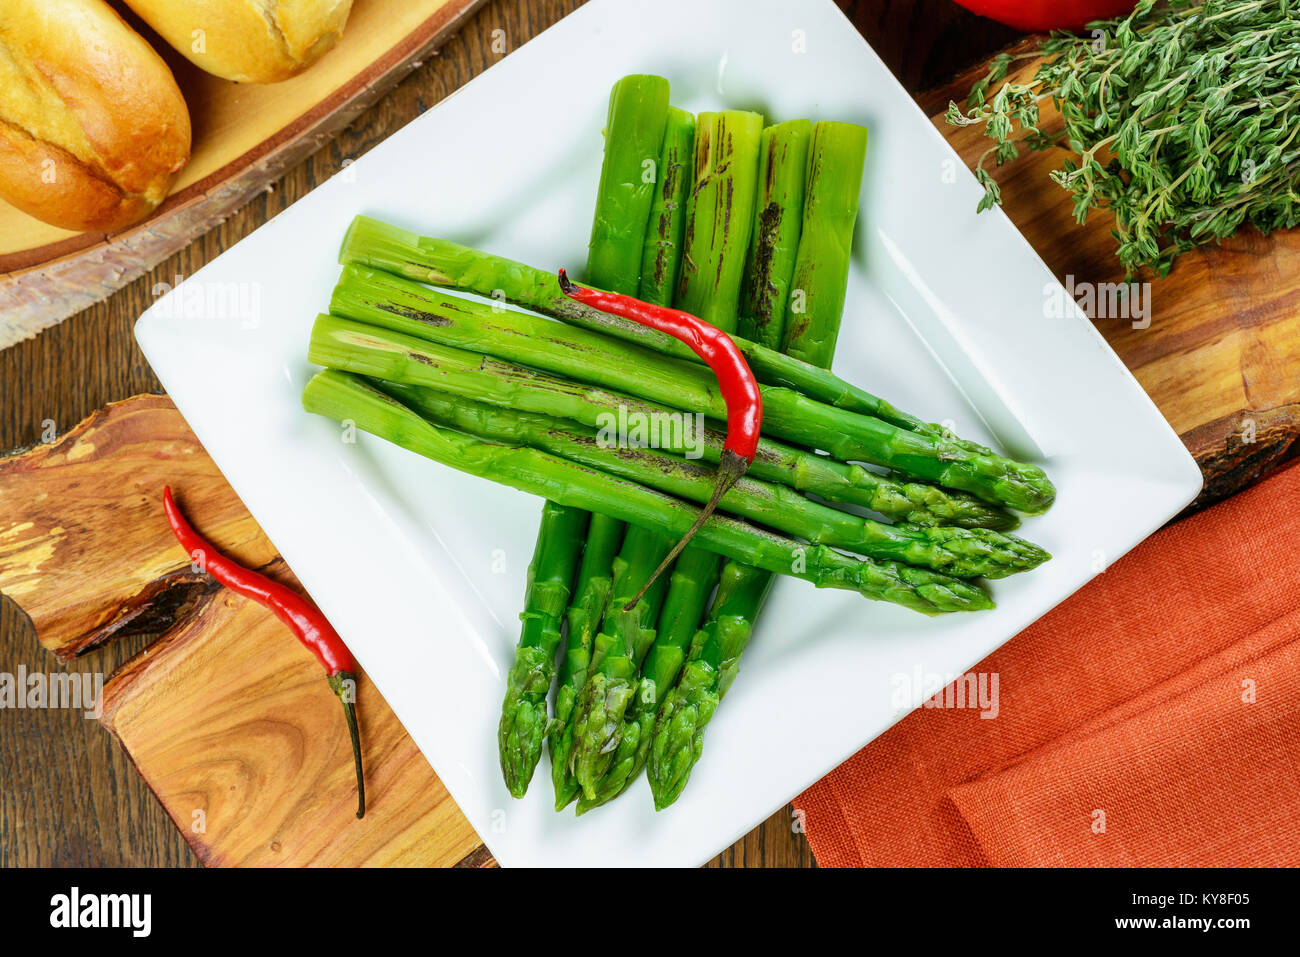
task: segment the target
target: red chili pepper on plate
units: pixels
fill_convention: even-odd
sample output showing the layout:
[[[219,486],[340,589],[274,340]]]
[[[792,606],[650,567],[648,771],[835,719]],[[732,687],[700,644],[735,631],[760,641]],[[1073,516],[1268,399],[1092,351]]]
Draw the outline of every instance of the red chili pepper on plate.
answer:
[[[191,526],[176,504],[169,486],[164,489],[164,507],[170,525],[179,543],[214,579],[239,594],[255,601],[274,612],[294,633],[303,645],[313,652],[327,672],[330,688],[342,703],[353,749],[358,795],[357,818],[363,818],[365,810],[365,795],[358,726],[353,702],[347,693],[355,689],[357,666],[355,660],[332,625],[312,603],[290,588],[225,556]]]
[[[562,267],[558,273],[560,287],[567,296],[596,309],[622,317],[669,334],[686,344],[707,364],[717,378],[727,410],[727,436],[721,456],[713,493],[694,524],[677,544],[626,608],[634,607],[646,590],[673,561],[717,507],[721,498],[748,469],[756,454],[762,423],[762,398],[759,386],[742,353],[728,334],[698,317],[682,311],[648,303],[634,297],[578,286],[569,279]]]

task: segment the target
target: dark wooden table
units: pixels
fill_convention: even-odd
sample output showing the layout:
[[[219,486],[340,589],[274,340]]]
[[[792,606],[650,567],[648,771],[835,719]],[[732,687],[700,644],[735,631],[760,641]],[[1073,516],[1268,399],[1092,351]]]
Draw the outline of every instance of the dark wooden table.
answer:
[[[0,352],[0,450],[32,445],[50,430],[64,431],[105,403],[138,393],[163,391],[131,335],[134,319],[152,303],[154,286],[190,274],[335,173],[345,161],[359,156],[501,58],[492,48],[493,31],[502,29],[512,50],[581,5],[581,0],[495,0],[480,11],[442,49],[332,141],[216,229],[112,297],[31,340]],[[196,859],[121,750],[95,721],[70,710],[5,711],[0,719],[0,866],[199,866]],[[909,90],[917,92],[941,84],[959,69],[1016,39],[1016,33],[968,14],[948,0],[838,0],[845,11]],[[811,851],[788,806],[718,857],[712,866],[814,866]],[[26,622],[6,598],[0,608],[0,672],[55,672],[61,667],[41,649]],[[117,642],[79,662],[72,669],[110,673],[150,640],[140,637]]]

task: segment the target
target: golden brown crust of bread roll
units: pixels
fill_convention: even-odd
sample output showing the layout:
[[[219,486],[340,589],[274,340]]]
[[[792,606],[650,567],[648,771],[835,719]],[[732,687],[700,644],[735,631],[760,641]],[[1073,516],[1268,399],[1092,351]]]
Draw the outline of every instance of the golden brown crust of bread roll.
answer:
[[[173,0],[125,0],[128,6],[183,55],[205,71],[238,82],[267,83],[287,79],[307,68],[336,42],[344,28],[353,0],[191,0],[182,4]]]
[[[38,219],[72,230],[113,231],[144,217],[165,198],[173,176],[189,159],[191,129],[185,102],[165,62],[101,0],[5,0],[0,7],[0,196]]]

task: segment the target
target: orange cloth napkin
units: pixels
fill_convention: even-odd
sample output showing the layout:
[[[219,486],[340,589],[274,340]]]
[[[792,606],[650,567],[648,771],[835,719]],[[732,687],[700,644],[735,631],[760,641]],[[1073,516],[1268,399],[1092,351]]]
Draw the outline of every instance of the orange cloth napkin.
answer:
[[[977,709],[922,708],[911,714],[796,799],[815,856],[822,866],[1300,866],[1300,467],[1290,467],[1252,489],[1161,531],[971,670],[999,674],[1000,711],[994,719],[981,719]]]

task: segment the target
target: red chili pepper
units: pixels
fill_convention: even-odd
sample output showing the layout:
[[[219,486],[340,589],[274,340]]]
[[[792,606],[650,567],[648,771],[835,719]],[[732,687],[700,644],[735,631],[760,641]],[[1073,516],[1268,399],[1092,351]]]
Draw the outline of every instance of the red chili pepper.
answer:
[[[164,507],[170,525],[179,543],[216,580],[237,593],[253,600],[274,612],[316,656],[328,674],[330,688],[342,703],[353,749],[358,793],[358,818],[364,817],[365,797],[358,728],[354,704],[345,693],[345,689],[355,689],[357,666],[355,660],[332,625],[312,603],[290,588],[256,571],[244,567],[220,552],[190,525],[176,504],[169,486],[164,489]]]
[[[763,408],[760,388],[743,355],[730,336],[716,327],[689,313],[645,302],[634,297],[576,286],[561,267],[558,273],[560,287],[567,296],[599,310],[620,316],[671,335],[691,348],[714,372],[727,409],[727,433],[712,496],[693,525],[626,608],[634,607],[646,590],[673,561],[717,507],[721,498],[747,470],[755,456],[760,436]]]
[[[1078,30],[1090,22],[1131,13],[1136,5],[1134,0],[955,0],[962,6],[976,13],[1023,31],[1045,31],[1059,29]]]

